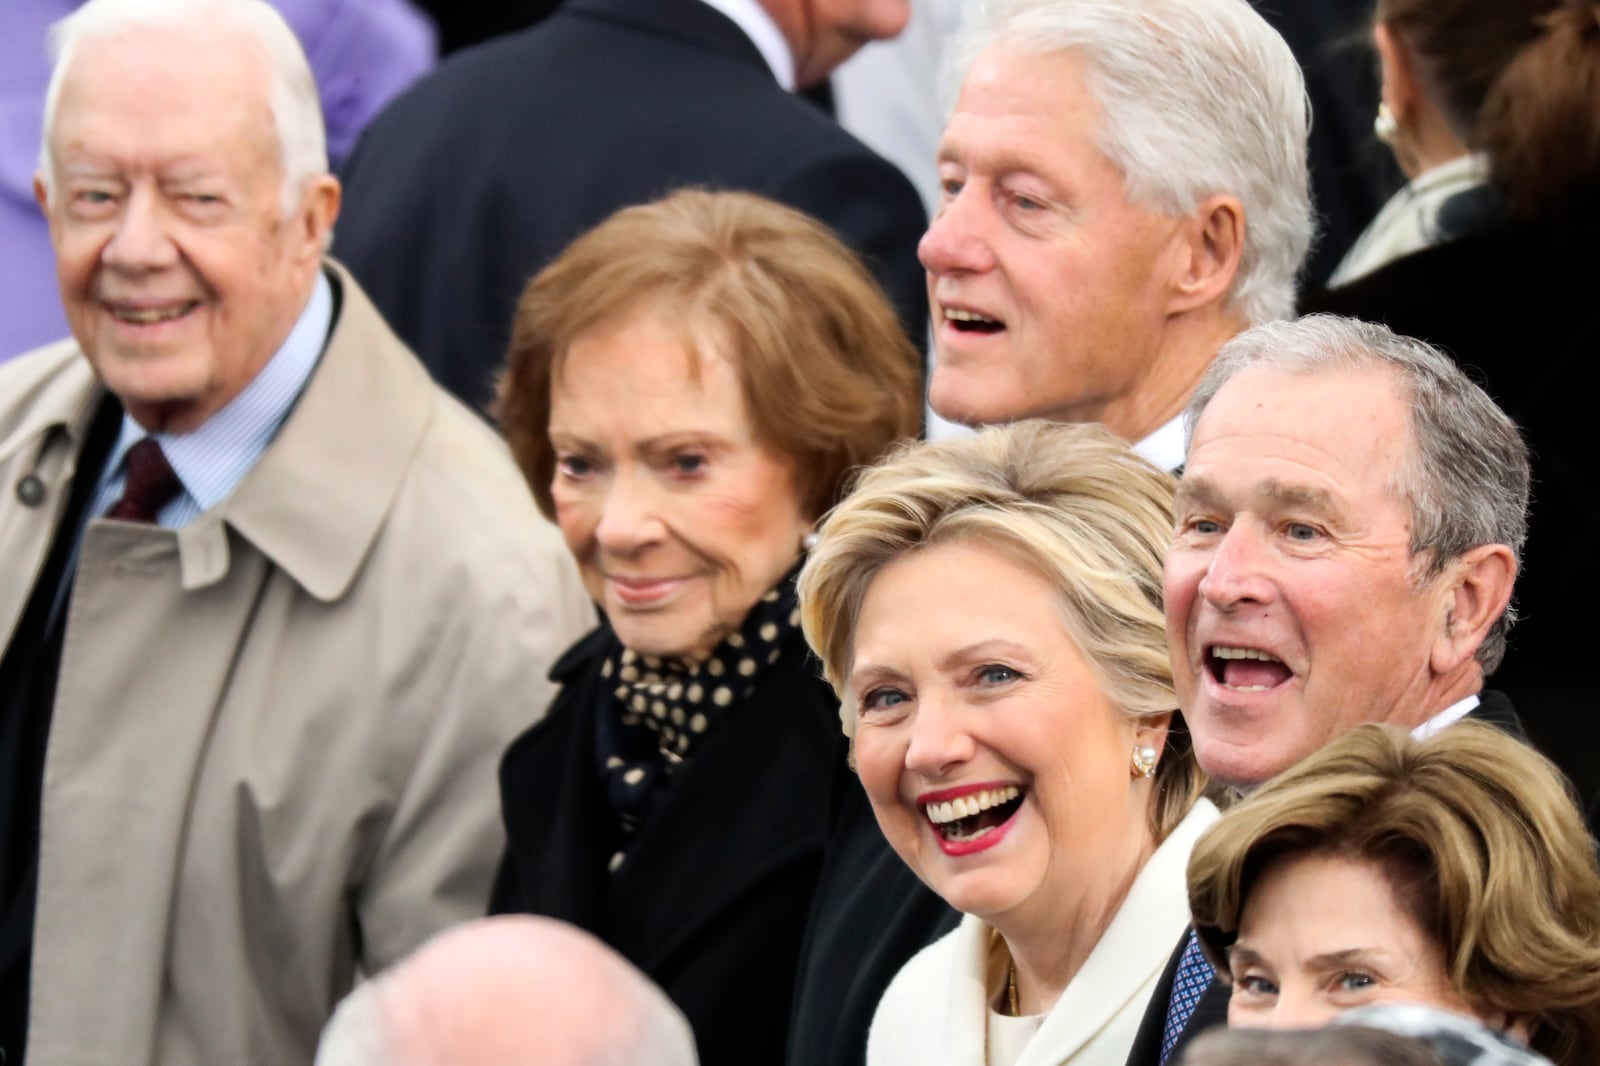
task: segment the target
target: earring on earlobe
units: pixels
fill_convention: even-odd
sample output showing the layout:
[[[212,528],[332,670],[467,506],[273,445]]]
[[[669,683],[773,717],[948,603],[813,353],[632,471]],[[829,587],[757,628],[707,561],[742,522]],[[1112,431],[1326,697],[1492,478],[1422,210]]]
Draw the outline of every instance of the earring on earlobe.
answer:
[[[1135,747],[1132,752],[1132,758],[1133,776],[1148,778],[1153,777],[1157,764],[1158,754],[1155,748],[1146,745]]]
[[[819,536],[815,531],[811,531],[804,534],[801,539],[801,549],[805,552],[809,552],[814,549],[819,542]]]
[[[1374,136],[1384,144],[1392,147],[1398,135],[1399,123],[1386,103],[1380,103],[1373,125]]]

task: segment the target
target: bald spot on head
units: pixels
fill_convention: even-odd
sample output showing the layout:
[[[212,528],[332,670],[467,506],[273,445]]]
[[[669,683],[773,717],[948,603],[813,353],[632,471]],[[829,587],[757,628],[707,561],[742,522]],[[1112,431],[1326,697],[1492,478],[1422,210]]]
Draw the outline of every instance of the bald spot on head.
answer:
[[[504,916],[468,923],[442,933],[379,979],[378,994],[394,1066],[433,1066],[524,1062],[558,1066],[600,1066],[614,1062],[654,1066],[691,1066],[695,1060],[689,1027],[663,994],[618,954],[585,932],[549,919],[527,916]]]

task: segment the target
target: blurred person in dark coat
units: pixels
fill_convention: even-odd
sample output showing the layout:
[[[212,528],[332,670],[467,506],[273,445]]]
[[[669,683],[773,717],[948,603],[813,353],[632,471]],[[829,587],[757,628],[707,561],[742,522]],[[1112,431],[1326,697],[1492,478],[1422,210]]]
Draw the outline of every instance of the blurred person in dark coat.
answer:
[[[1530,531],[1513,603],[1520,620],[1495,683],[1518,703],[1531,738],[1561,766],[1592,805],[1600,803],[1600,717],[1575,711],[1591,699],[1587,644],[1573,596],[1600,585],[1600,500],[1589,485],[1599,455],[1591,429],[1591,364],[1600,348],[1600,268],[1592,252],[1600,229],[1600,106],[1600,5],[1552,0],[1381,0],[1372,32],[1382,61],[1383,127],[1399,163],[1415,180],[1384,213],[1392,217],[1389,233],[1372,237],[1378,253],[1342,285],[1302,296],[1301,311],[1337,313],[1375,321],[1444,349],[1500,403],[1525,434],[1534,463]]]
[[[506,347],[514,306],[527,280],[579,235],[622,207],[649,201],[688,185],[752,191],[804,211],[825,223],[862,256],[888,292],[913,343],[924,339],[926,312],[915,248],[926,219],[911,182],[792,90],[817,83],[866,41],[898,34],[909,15],[906,0],[569,0],[539,24],[453,58],[379,116],[346,167],[347,204],[334,248],[440,383],[474,407],[483,408]]]

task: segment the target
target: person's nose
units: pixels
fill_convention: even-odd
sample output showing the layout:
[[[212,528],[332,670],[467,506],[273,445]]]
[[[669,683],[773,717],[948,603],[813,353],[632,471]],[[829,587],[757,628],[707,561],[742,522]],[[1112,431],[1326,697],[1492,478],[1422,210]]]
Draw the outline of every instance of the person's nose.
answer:
[[[595,534],[598,545],[610,555],[627,556],[661,540],[665,531],[660,512],[659,489],[650,483],[648,476],[618,471],[606,489]]]
[[[1328,1023],[1340,1012],[1310,987],[1291,986],[1280,990],[1273,1008],[1267,1017],[1260,1019],[1260,1026],[1275,1029],[1304,1029],[1321,1028]]]
[[[932,220],[918,247],[919,260],[933,278],[973,273],[983,273],[994,268],[996,261],[989,239],[989,215],[993,209],[981,198],[980,190],[968,186],[962,189],[944,203]]]
[[[928,781],[934,782],[947,778],[964,763],[971,760],[976,752],[976,745],[958,703],[942,692],[924,690],[918,692],[918,703],[911,725],[911,734],[905,757],[906,767]]]
[[[135,187],[128,195],[117,218],[115,231],[103,250],[102,257],[106,264],[120,270],[138,272],[162,269],[177,263],[178,254],[157,194],[149,188]]]
[[[1270,602],[1275,591],[1268,575],[1268,547],[1264,541],[1265,534],[1253,523],[1236,521],[1220,539],[1207,564],[1199,585],[1200,594],[1216,609],[1226,610],[1245,604]]]

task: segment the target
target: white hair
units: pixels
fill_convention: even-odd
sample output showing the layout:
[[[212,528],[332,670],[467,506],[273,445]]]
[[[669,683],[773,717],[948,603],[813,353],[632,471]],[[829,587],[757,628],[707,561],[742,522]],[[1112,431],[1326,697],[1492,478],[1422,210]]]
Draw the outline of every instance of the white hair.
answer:
[[[1295,277],[1309,247],[1313,228],[1308,181],[1309,103],[1300,66],[1283,38],[1244,0],[973,0],[949,67],[946,87],[951,101],[972,65],[991,46],[1035,56],[1072,50],[1087,62],[1089,85],[1102,116],[1097,138],[1102,152],[1123,174],[1130,200],[1175,217],[1190,214],[1207,197],[1223,194],[1237,196],[1244,208],[1247,230],[1240,267],[1228,299],[1252,325],[1289,317],[1294,313]]]
[[[317,88],[301,43],[280,14],[264,0],[89,0],[81,7],[52,26],[47,41],[54,68],[46,95],[39,165],[47,191],[54,193],[55,179],[51,147],[55,113],[63,83],[81,44],[88,39],[102,39],[137,30],[204,28],[207,32],[239,34],[260,51],[269,68],[269,97],[283,169],[283,206],[286,213],[294,209],[309,179],[328,173],[325,127]]]
[[[319,1043],[314,1066],[501,1066],[520,1061],[548,1066],[698,1066],[693,1035],[685,1018],[657,986],[613,950],[585,931],[548,918],[524,915],[507,915],[468,922],[440,933],[391,970],[358,986],[337,1008]]]

